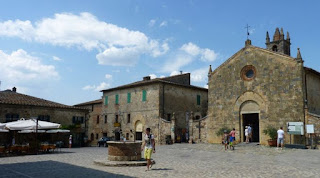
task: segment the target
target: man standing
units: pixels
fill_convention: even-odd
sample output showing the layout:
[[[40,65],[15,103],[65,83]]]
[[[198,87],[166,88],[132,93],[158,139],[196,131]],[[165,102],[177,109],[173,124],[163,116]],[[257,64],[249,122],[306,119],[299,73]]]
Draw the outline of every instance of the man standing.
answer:
[[[281,145],[281,149],[283,149],[284,143],[284,134],[283,127],[279,127],[281,128],[277,131],[278,136],[277,139],[277,150],[278,148],[280,143]]]
[[[155,153],[155,143],[154,136],[150,133],[151,129],[149,128],[146,129],[146,135],[145,133],[144,140],[145,140],[141,149],[142,152],[144,148],[144,156],[147,161],[147,170],[145,171],[149,171],[149,166],[151,169],[152,165],[151,158],[152,152]]]

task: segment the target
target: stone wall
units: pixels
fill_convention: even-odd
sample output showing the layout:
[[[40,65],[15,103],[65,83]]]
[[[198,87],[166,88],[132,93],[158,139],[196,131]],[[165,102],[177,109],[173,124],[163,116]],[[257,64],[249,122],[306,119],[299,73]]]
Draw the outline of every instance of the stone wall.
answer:
[[[115,131],[122,129],[122,134],[125,138],[129,134],[129,140],[133,141],[135,138],[135,128],[137,123],[141,122],[143,126],[143,130],[149,127],[154,135],[157,143],[159,141],[157,137],[159,134],[159,84],[155,83],[157,84],[153,84],[135,87],[113,91],[104,91],[103,95],[102,118],[107,117],[107,123],[104,125],[107,129],[107,136],[115,136]],[[146,90],[147,94],[146,101],[142,101],[142,90]],[[127,104],[127,94],[131,92],[131,102]],[[117,114],[118,116],[118,123],[120,123],[120,127],[115,127],[115,120]],[[115,104],[115,96],[117,93],[119,96],[119,104]],[[108,96],[108,105],[105,104],[105,96]],[[130,114],[130,122],[128,122],[128,114]]]
[[[164,119],[170,121],[174,112],[175,120],[175,136],[185,137],[188,135],[183,135],[184,132],[188,132],[189,126],[189,121],[191,118],[191,112],[195,113],[199,118],[206,116],[207,112],[208,94],[206,89],[202,89],[182,87],[175,85],[165,84],[160,87],[160,91],[165,93],[159,96],[164,96],[164,103],[164,108],[161,112]],[[200,105],[197,104],[197,95],[201,96],[200,97]]]
[[[203,143],[207,143],[207,131],[208,133],[207,124],[207,117],[205,117],[198,120],[193,120],[191,124],[192,124],[191,128],[189,129],[190,134],[190,138],[192,135],[193,142],[198,143],[202,142]],[[191,129],[193,130],[190,130]]]
[[[162,78],[162,80],[169,81],[174,83],[178,83],[184,85],[190,85],[190,73],[185,73],[187,74],[179,75],[172,76],[170,77]]]
[[[241,109],[245,102],[252,101],[258,105],[259,121],[259,139],[261,144],[267,144],[268,136],[264,135],[262,131],[269,125],[274,125],[277,129],[280,126],[285,126],[287,122],[304,122],[304,103],[303,92],[304,88],[303,81],[303,68],[302,63],[297,62],[294,58],[256,47],[248,46],[241,50],[212,72],[209,78],[209,87],[208,122],[208,143],[220,143],[221,139],[214,133],[222,127],[234,128],[241,133],[236,136],[236,140],[243,140],[242,113]],[[255,67],[255,76],[253,80],[246,80],[241,77],[241,72],[245,66],[251,66]]]
[[[306,80],[307,88],[306,86],[307,92],[307,99],[308,111],[312,113],[314,113],[320,115],[320,78],[319,74],[315,74],[314,72],[308,72],[308,70],[307,69],[306,76]]]

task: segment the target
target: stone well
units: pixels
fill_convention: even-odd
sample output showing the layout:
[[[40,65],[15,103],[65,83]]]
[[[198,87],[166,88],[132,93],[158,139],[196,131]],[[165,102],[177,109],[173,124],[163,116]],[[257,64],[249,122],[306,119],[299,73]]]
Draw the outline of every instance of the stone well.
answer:
[[[137,142],[125,141],[127,142],[115,141],[108,141],[108,160],[113,161],[136,161],[141,160],[141,146],[142,142],[141,141]]]

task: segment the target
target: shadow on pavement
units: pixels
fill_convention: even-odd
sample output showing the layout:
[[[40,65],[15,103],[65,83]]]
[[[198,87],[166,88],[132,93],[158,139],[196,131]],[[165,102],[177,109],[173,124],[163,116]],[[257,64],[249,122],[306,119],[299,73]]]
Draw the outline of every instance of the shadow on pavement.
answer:
[[[129,177],[126,176],[105,172],[93,169],[68,164],[55,161],[40,161],[38,162],[28,162],[22,163],[4,164],[0,164],[0,178],[5,177],[12,177],[16,178],[20,177],[24,178],[28,177],[29,178],[46,177],[44,178],[63,177],[87,177],[85,178],[92,177]]]
[[[164,168],[152,168],[151,171],[157,171],[168,170],[172,170],[174,169]]]

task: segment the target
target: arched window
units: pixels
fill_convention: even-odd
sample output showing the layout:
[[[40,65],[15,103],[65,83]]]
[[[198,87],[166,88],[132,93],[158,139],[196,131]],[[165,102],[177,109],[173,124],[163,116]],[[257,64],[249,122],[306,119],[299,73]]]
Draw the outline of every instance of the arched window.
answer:
[[[95,134],[91,133],[91,140],[94,140],[94,135]]]
[[[99,134],[97,132],[96,137],[97,140],[99,138]]]
[[[277,46],[275,44],[272,48],[272,52],[273,51],[277,52],[278,50],[277,51]]]
[[[200,116],[198,114],[195,118],[195,120],[199,120],[200,118]]]

